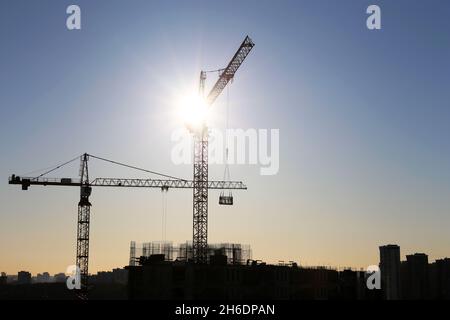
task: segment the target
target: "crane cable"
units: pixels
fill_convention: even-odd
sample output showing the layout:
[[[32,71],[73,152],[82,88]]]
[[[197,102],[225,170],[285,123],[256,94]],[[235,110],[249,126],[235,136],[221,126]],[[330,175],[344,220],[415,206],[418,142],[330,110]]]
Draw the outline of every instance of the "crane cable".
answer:
[[[43,176],[56,170],[74,161],[79,159],[79,156],[77,156],[77,157],[59,165],[49,170],[34,178],[31,180],[36,180]],[[36,172],[35,170],[34,172]]]
[[[211,70],[203,71],[205,73],[217,73],[215,72],[219,73],[220,76],[220,73],[224,71],[226,68],[222,68],[220,69]]]
[[[223,180],[226,181],[230,181],[231,177],[229,168],[229,164],[228,133],[227,133],[229,126],[229,107],[230,103],[229,102],[230,98],[229,89],[230,88],[228,85],[227,89],[227,93],[226,112],[226,118],[225,139],[225,165],[224,176]],[[219,199],[219,204],[221,203],[221,199],[228,199],[232,198],[232,194],[231,190],[228,190],[228,194],[226,196],[225,191],[221,192]],[[228,200],[226,200],[225,204],[226,202],[227,204]]]
[[[157,175],[168,178],[176,180],[184,181],[186,182],[187,180],[172,176],[164,174],[149,170],[133,166],[122,163],[107,159],[88,154],[88,156],[96,159],[122,166],[126,167],[140,171]]]
[[[228,137],[229,121],[230,97],[229,90],[230,86],[227,86],[227,91],[226,112],[226,118],[225,139],[225,164],[224,181],[230,181],[231,177],[229,167],[229,158]]]
[[[163,244],[166,240],[167,226],[167,193],[168,189],[162,189],[162,233],[161,231],[162,242]]]
[[[153,171],[133,166],[118,162],[89,154],[86,154],[90,157],[100,160],[112,163],[118,165],[141,171],[157,175],[171,179],[178,180],[186,182],[187,180],[172,176]],[[45,175],[46,175],[59,169],[71,163],[80,158],[80,156],[77,156],[77,157],[53,167],[48,167],[44,169],[41,169],[33,171],[28,173],[29,174],[43,170],[47,170],[43,173],[31,179],[32,180],[37,180]]]

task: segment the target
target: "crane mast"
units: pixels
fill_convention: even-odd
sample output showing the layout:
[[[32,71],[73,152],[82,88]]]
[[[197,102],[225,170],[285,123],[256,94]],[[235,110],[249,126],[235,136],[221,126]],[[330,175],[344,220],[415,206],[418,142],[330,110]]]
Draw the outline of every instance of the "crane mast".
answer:
[[[89,184],[88,163],[89,156],[85,154],[81,156],[80,173],[80,200],[78,204],[77,242],[76,259],[76,265],[79,269],[81,288],[80,294],[82,298],[87,298],[88,282],[89,242],[90,216],[90,210],[91,204],[89,200],[89,197],[91,193],[91,188]]]
[[[193,191],[193,248],[194,262],[202,264],[207,263],[208,241],[207,242],[208,230],[208,129],[205,124],[199,131],[194,133],[194,144]],[[233,57],[225,69],[221,70],[219,78],[206,98],[207,105],[211,106],[226,86],[233,78],[238,69],[254,46],[254,42],[247,35],[246,37]],[[203,97],[205,85],[206,72],[201,70],[200,77],[200,83],[199,87],[200,93]]]
[[[89,198],[93,187],[145,188],[157,188],[162,190],[175,189],[193,189],[194,185],[194,181],[180,179],[173,177],[127,165],[124,166],[156,174],[171,178],[169,179],[109,178],[95,178],[90,181],[89,178],[88,161],[90,157],[106,161],[120,165],[125,165],[114,161],[90,155],[85,153],[80,158],[80,164],[79,179],[65,178],[51,178],[43,177],[43,174],[37,177],[26,177],[18,176],[13,174],[9,179],[9,184],[14,185],[20,185],[23,190],[28,190],[30,186],[61,186],[76,187],[80,188],[80,199],[78,205],[76,260],[77,271],[80,277],[81,288],[77,292],[78,297],[82,299],[87,299],[88,291],[88,283],[89,275],[88,271],[89,255],[90,213],[91,203]],[[208,181],[205,188],[220,190],[226,189],[233,190],[246,190],[247,188],[241,181]],[[46,172],[51,172],[79,158],[78,157]]]
[[[207,263],[207,250],[208,244],[207,240],[208,228],[208,189],[247,190],[246,186],[241,181],[208,181],[208,129],[205,124],[194,135],[194,169],[192,181],[181,179],[87,154],[83,154],[80,159],[80,165],[79,180],[68,178],[47,178],[43,176],[79,159],[77,157],[46,172],[37,177],[23,177],[12,175],[9,179],[9,184],[21,185],[22,190],[27,190],[31,185],[50,186],[71,186],[80,188],[80,199],[78,206],[76,263],[80,277],[81,287],[79,294],[80,298],[86,299],[88,290],[88,279],[90,210],[91,206],[90,199],[92,187],[118,187],[159,188],[164,191],[173,188],[193,189],[193,257],[195,263]],[[90,157],[130,168],[165,177],[171,179],[134,179],[112,178],[96,178],[91,181],[89,180],[88,163]],[[251,39],[247,36],[226,68],[218,70],[220,73],[219,78],[206,98],[207,105],[211,106],[226,86],[233,78],[236,72],[254,45]],[[201,70],[200,77],[200,92],[204,98],[206,72]]]

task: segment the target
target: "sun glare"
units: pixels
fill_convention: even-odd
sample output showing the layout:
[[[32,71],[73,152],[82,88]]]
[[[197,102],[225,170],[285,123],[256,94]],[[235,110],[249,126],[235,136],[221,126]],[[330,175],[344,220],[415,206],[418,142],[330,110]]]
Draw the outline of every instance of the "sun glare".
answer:
[[[202,126],[207,124],[208,120],[208,107],[204,99],[198,95],[189,95],[191,96],[186,96],[179,101],[178,104],[179,112],[181,119],[186,127],[190,130],[199,130]]]

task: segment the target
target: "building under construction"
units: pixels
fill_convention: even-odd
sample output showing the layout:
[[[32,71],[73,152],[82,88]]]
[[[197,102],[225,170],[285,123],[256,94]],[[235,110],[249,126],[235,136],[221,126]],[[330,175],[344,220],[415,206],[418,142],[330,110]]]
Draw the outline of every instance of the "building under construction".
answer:
[[[302,267],[293,262],[288,264],[271,265],[257,260],[249,260],[243,264],[229,264],[226,257],[219,250],[210,256],[208,265],[179,260],[167,261],[163,254],[154,254],[141,259],[133,266],[128,266],[128,298],[134,300],[148,299],[157,300],[245,300],[253,299],[268,300],[292,300],[363,299],[377,299],[377,293],[367,289],[366,284],[368,273],[361,271],[345,270],[341,272],[335,269],[322,267],[308,268]]]
[[[190,262],[194,261],[194,251],[192,243],[188,242],[174,246],[172,242],[149,242],[140,244],[136,244],[133,240],[130,245],[130,256],[129,265],[131,266],[144,265],[146,262],[156,258],[165,261],[179,261]],[[225,243],[219,244],[208,244],[208,249],[207,262],[212,263],[211,259],[216,259],[220,256],[224,259],[226,264],[234,265],[245,264],[252,259],[252,254],[251,247],[248,245]]]
[[[12,174],[8,180],[9,184],[21,186],[22,190],[27,190],[32,186],[69,186],[79,188],[80,192],[80,199],[78,203],[77,237],[76,248],[76,264],[80,274],[80,287],[77,291],[80,299],[87,299],[89,286],[89,252],[91,209],[91,196],[93,187],[140,188],[157,188],[166,193],[171,188],[191,189],[193,193],[193,236],[192,243],[175,247],[167,243],[157,243],[144,244],[140,249],[133,247],[130,253],[130,266],[134,266],[138,260],[142,266],[147,260],[162,257],[162,261],[182,261],[205,265],[211,262],[210,260],[225,259],[225,263],[236,265],[250,259],[250,250],[238,245],[231,244],[209,245],[208,240],[208,195],[210,190],[220,190],[219,204],[229,206],[234,205],[232,190],[244,190],[248,188],[240,181],[231,181],[228,164],[225,168],[224,180],[215,181],[209,176],[208,149],[209,132],[205,109],[199,116],[199,123],[186,124],[193,139],[193,179],[189,180],[123,163],[86,153],[56,166],[34,177],[26,177]],[[228,84],[233,81],[235,74],[254,46],[253,41],[247,35],[226,67],[215,70],[201,71],[199,82],[199,101],[193,105],[193,111],[203,107],[210,108]],[[90,158],[116,165],[158,176],[158,179],[150,178],[90,178],[88,162]],[[49,174],[73,162],[80,159],[79,178],[61,177],[57,178],[49,177]],[[218,73],[218,78],[208,95],[205,92],[205,85],[208,73]],[[225,151],[228,155],[228,145]],[[142,250],[137,255],[137,250]]]

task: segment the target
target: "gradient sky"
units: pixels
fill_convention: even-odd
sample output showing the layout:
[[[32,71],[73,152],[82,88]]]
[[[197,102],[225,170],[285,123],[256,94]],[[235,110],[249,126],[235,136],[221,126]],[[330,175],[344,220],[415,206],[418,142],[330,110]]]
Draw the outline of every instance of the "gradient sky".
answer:
[[[230,126],[237,128],[280,128],[280,170],[277,176],[260,176],[258,166],[231,166],[232,178],[245,181],[249,191],[235,193],[235,206],[219,207],[217,192],[210,192],[209,241],[246,243],[252,245],[254,258],[272,262],[294,260],[304,265],[321,265],[363,267],[378,263],[378,245],[390,243],[400,244],[403,255],[416,252],[427,252],[432,260],[450,255],[450,4],[447,0],[421,1],[136,1],[34,1],[0,0],[0,271],[15,274],[18,270],[60,272],[75,261],[76,215],[79,192],[76,188],[32,187],[27,193],[6,183],[10,173],[23,174],[61,163],[85,152],[190,179],[193,167],[171,163],[171,133],[181,125],[174,101],[197,88],[199,70],[225,66],[247,33],[257,44],[238,73],[230,91],[231,107]],[[161,240],[162,196],[160,190],[106,189],[93,190],[92,200],[90,273],[125,266],[128,260],[130,242]],[[192,191],[173,190],[168,193],[167,238],[177,243],[192,239]],[[90,176],[141,177],[147,176],[91,160]],[[66,7],[73,3],[80,5],[82,12],[82,31],[68,31],[65,26]],[[382,31],[369,31],[366,27],[366,7],[376,3],[382,8]],[[77,177],[78,169],[77,163],[52,175],[58,177]],[[220,97],[214,110],[219,119],[225,115],[225,98]],[[219,180],[223,175],[223,166],[212,165],[209,176]]]

